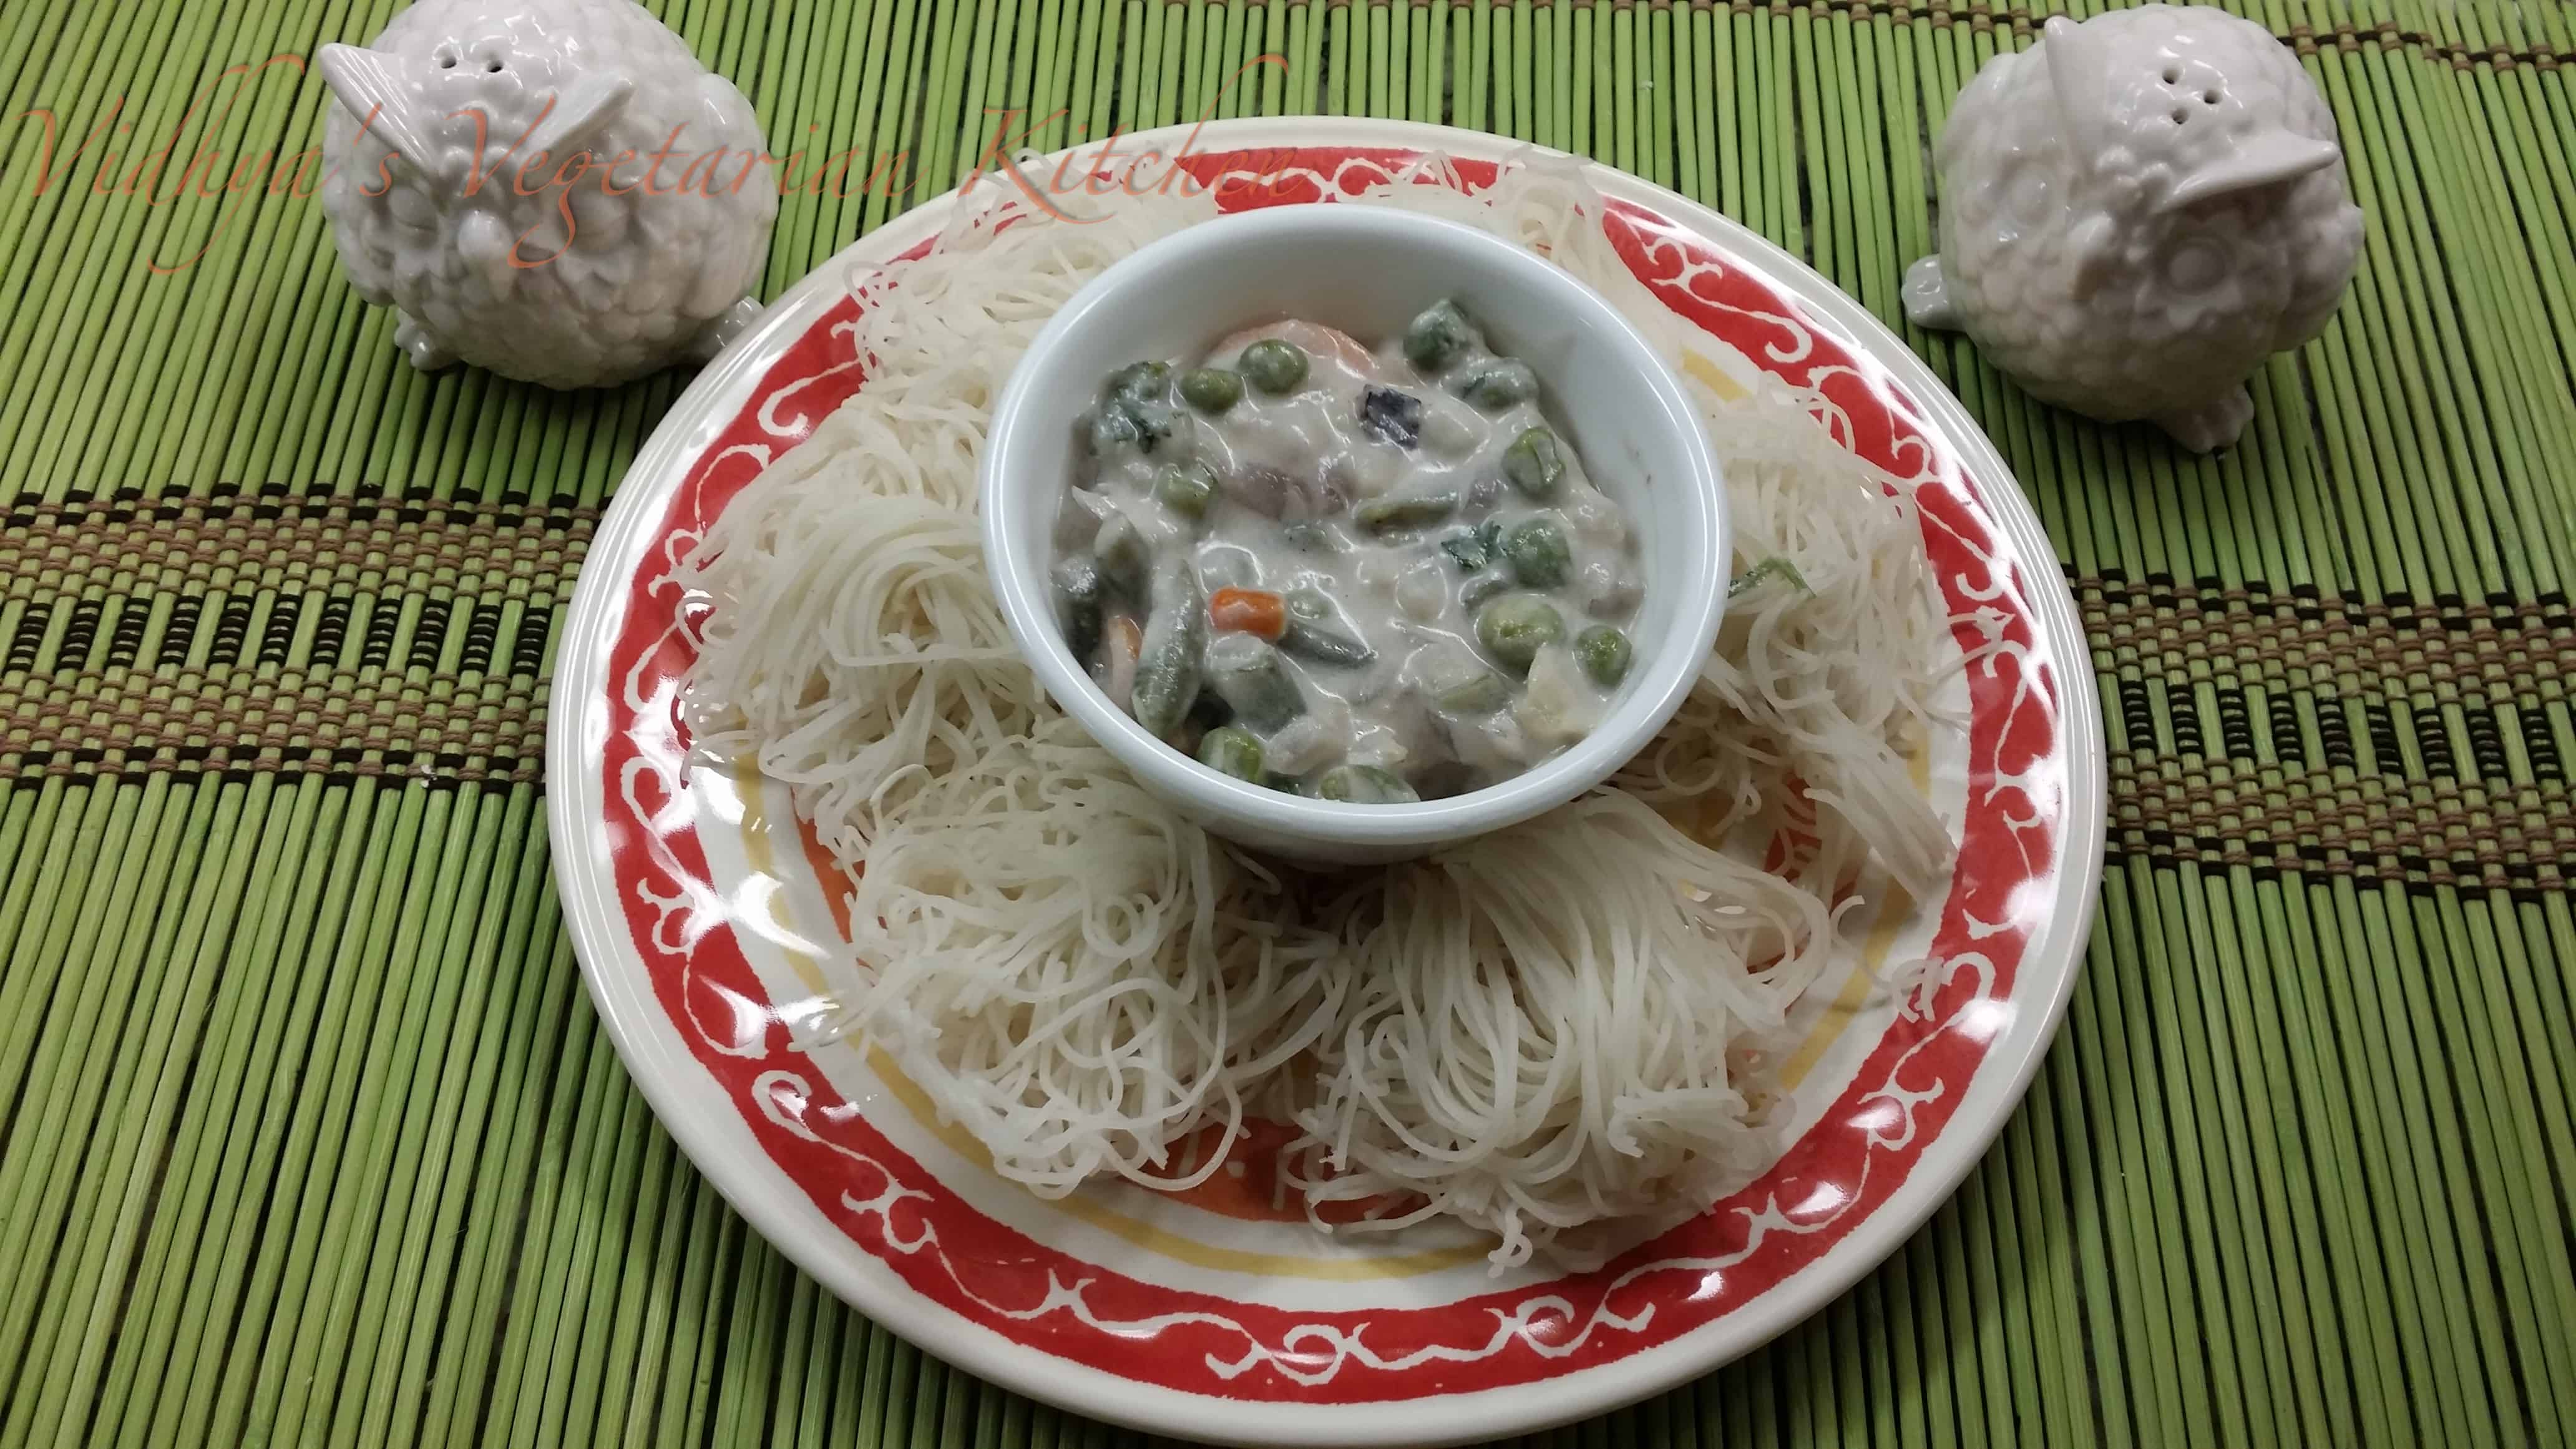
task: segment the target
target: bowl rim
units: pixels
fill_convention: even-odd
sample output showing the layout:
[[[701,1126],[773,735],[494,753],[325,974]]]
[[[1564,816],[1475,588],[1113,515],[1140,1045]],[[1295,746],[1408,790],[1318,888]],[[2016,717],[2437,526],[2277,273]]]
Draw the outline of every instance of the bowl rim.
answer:
[[[1696,408],[1672,365],[1613,303],[1552,262],[1511,241],[1463,223],[1393,208],[1327,201],[1274,206],[1212,218],[1148,243],[1085,283],[1049,320],[1019,359],[997,399],[977,473],[986,570],[1016,647],[1052,698],[1153,792],[1186,801],[1211,819],[1208,827],[1368,848],[1427,846],[1459,841],[1525,821],[1585,794],[1634,756],[1678,712],[1715,643],[1732,566],[1732,532],[1722,471]],[[1014,489],[1005,481],[1020,454],[1038,446],[1030,403],[1055,377],[1049,363],[1111,306],[1124,305],[1161,270],[1219,247],[1379,243],[1400,238],[1408,245],[1477,253],[1485,263],[1527,279],[1529,289],[1622,353],[1688,463],[1686,485],[1663,490],[1674,501],[1650,521],[1659,533],[1681,527],[1699,536],[1682,547],[1683,574],[1658,583],[1679,596],[1672,622],[1651,646],[1638,640],[1639,675],[1624,699],[1574,745],[1507,780],[1453,798],[1402,804],[1319,801],[1228,777],[1155,738],[1107,696],[1064,648],[1044,577],[1052,560],[1022,545],[1016,496],[1053,498],[1053,492]]]

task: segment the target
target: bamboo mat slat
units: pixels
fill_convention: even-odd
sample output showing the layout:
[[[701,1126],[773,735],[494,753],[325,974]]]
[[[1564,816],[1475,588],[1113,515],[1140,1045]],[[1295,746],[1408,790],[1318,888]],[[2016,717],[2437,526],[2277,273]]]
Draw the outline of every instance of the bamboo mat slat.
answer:
[[[801,157],[764,273],[772,294],[920,198],[972,174],[996,133],[1046,148],[1203,115],[1359,114],[1450,122],[1582,152],[1685,191],[1805,257],[1908,339],[1992,433],[2046,522],[2086,620],[2111,746],[2112,852],[2075,1006],[2027,1101],[1954,1201],[1856,1290],[1761,1352],[1658,1400],[1541,1438],[1551,1445],[2567,1445],[2575,1434],[2576,872],[2576,620],[2576,13],[2560,0],[2228,0],[2295,49],[2334,107],[2369,230],[2363,272],[2323,337],[2257,378],[2258,419],[2241,447],[2207,460],[2030,403],[1958,339],[1908,327],[1896,283],[1932,238],[1925,143],[1980,63],[2095,1],[1775,0],[659,0],[656,11],[751,97],[776,151]],[[839,1305],[744,1228],[651,1119],[583,997],[547,872],[540,750],[556,628],[609,493],[686,378],[566,398],[467,371],[415,375],[336,275],[324,220],[309,200],[114,194],[182,122],[163,193],[202,143],[233,158],[318,144],[323,92],[291,58],[381,29],[392,0],[0,2],[0,508],[0,1446],[1109,1446],[1135,1440],[953,1373]]]

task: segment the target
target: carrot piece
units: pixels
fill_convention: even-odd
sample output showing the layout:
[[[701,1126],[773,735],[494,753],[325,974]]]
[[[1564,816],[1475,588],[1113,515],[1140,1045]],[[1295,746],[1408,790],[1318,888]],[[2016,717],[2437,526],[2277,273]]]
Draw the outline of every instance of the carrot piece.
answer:
[[[1279,640],[1287,630],[1287,614],[1284,598],[1278,593],[1232,587],[1214,591],[1209,600],[1210,621],[1215,630],[1246,632],[1271,642]]]

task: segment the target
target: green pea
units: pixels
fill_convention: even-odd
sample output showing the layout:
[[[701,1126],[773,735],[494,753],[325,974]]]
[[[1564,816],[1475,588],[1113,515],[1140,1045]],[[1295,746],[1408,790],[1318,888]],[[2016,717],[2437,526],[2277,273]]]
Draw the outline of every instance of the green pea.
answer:
[[[1546,427],[1534,427],[1521,433],[1506,450],[1502,462],[1505,477],[1514,488],[1526,496],[1543,501],[1554,498],[1565,470],[1558,440]]]
[[[1185,465],[1169,465],[1158,471],[1155,484],[1157,499],[1174,512],[1190,518],[1202,517],[1216,496],[1219,485],[1213,469],[1203,461]]]
[[[1540,649],[1564,638],[1564,626],[1561,614],[1545,601],[1531,595],[1517,594],[1503,596],[1486,605],[1476,619],[1478,641],[1495,660],[1516,674],[1525,674]]]
[[[1619,629],[1606,625],[1595,625],[1578,635],[1572,647],[1578,661],[1593,680],[1605,688],[1614,688],[1622,682],[1631,665],[1633,654],[1631,642]]]
[[[1420,527],[1439,522],[1454,513],[1459,505],[1459,496],[1454,490],[1407,497],[1378,499],[1359,506],[1353,519],[1361,528],[1374,533],[1382,533],[1404,528]]]
[[[1201,763],[1224,774],[1249,782],[1257,782],[1262,778],[1264,751],[1260,740],[1248,731],[1233,725],[1210,730],[1201,741],[1197,757]]]
[[[1545,518],[1532,518],[1511,529],[1502,540],[1502,551],[1518,583],[1527,588],[1552,588],[1562,583],[1572,570],[1571,549],[1562,530]]]
[[[1510,698],[1510,685],[1500,676],[1487,672],[1461,683],[1451,685],[1441,690],[1434,698],[1440,710],[1455,714],[1473,716],[1490,714],[1504,706]]]
[[[1399,776],[1378,767],[1346,764],[1327,769],[1317,780],[1316,793],[1321,799],[1350,803],[1417,803],[1421,796]]]
[[[1309,359],[1303,349],[1281,339],[1264,339],[1248,345],[1237,360],[1237,369],[1255,389],[1273,395],[1290,393],[1300,386],[1308,375]]]
[[[1427,377],[1444,369],[1460,354],[1479,344],[1473,325],[1454,301],[1444,299],[1417,315],[1408,326],[1403,338],[1403,350],[1408,361]]]
[[[1210,414],[1223,414],[1239,402],[1243,394],[1243,378],[1235,372],[1219,368],[1199,368],[1182,375],[1179,386],[1183,399],[1199,411]]]
[[[1537,396],[1538,384],[1534,373],[1524,362],[1509,358],[1495,358],[1475,365],[1463,373],[1453,388],[1461,398],[1482,411],[1499,412]]]

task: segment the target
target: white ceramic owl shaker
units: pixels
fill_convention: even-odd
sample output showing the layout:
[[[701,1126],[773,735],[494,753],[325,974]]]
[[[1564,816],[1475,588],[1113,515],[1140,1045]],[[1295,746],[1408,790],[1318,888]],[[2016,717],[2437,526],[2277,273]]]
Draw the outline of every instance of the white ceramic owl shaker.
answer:
[[[755,115],[740,91],[700,65],[685,43],[633,0],[422,0],[396,16],[371,47],[323,46],[316,65],[337,101],[325,119],[323,202],[345,272],[365,301],[399,309],[396,341],[423,370],[462,360],[511,377],[559,388],[608,385],[646,374],[682,357],[709,357],[759,313],[754,291],[779,199]]]
[[[2244,382],[2273,353],[2300,345],[2321,331],[2357,266],[2363,216],[2349,198],[2332,113],[2289,49],[2265,29],[2213,8],[2147,5],[2076,22],[2053,17],[2033,48],[1992,58],[1959,97],[1938,143],[1940,252],[1911,266],[1904,287],[1907,312],[1921,326],[1960,329],[2034,396],[2107,421],[2150,419],[2195,452],[2232,443],[2253,415]]]

